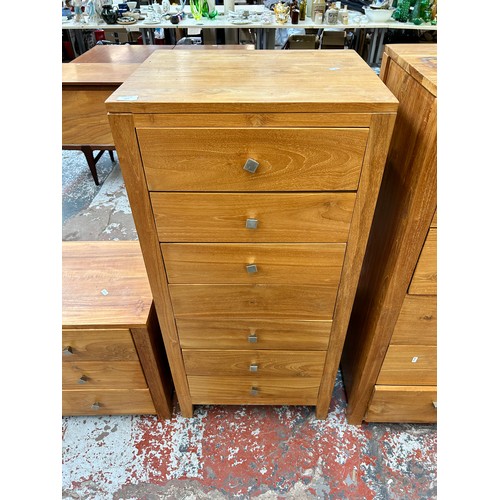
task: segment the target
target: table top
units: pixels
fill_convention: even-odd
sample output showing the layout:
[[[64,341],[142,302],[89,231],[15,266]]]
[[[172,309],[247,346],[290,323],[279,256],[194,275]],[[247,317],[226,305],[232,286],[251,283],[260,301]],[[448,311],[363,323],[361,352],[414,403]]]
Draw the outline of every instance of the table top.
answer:
[[[120,64],[108,63],[79,63],[75,64],[67,63],[62,63],[62,84],[64,89],[73,86],[82,86],[80,85],[90,86],[97,85],[95,86],[109,85],[118,86],[126,80],[140,65],[140,63],[124,63]]]
[[[169,50],[173,49],[174,45],[96,45],[73,60],[68,64],[93,63],[105,63],[122,64],[143,63],[155,50]]]
[[[65,89],[76,86],[94,86],[112,85],[117,86],[124,82],[151,54],[157,50],[204,50],[254,50],[254,45],[129,45],[96,45],[69,63],[62,63],[62,84]]]
[[[156,50],[187,50],[191,49],[198,50],[255,50],[254,45],[203,45],[189,44],[183,45],[96,45],[73,60],[69,64],[95,63],[104,64],[139,64],[143,62]]]
[[[96,242],[62,242],[62,327],[118,327],[131,328],[146,326],[152,303],[152,297],[140,247],[139,241],[112,241]]]
[[[385,47],[386,54],[390,57],[409,74],[418,81],[430,92],[437,97],[437,44],[388,44]]]
[[[186,16],[179,24],[175,25],[163,18],[160,23],[153,24],[143,20],[130,25],[106,24],[103,20],[100,24],[76,23],[74,19],[62,22],[62,29],[124,29],[135,31],[142,29],[167,28],[171,29],[176,28],[234,28],[267,29],[271,28],[318,29],[331,29],[340,30],[358,28],[380,28],[403,29],[432,30],[437,30],[437,26],[426,23],[415,25],[411,23],[402,23],[392,19],[386,22],[378,22],[362,21],[368,18],[357,11],[349,11],[349,24],[345,25],[339,23],[335,25],[324,24],[315,24],[311,18],[307,17],[305,21],[300,21],[296,26],[290,22],[280,24],[275,22],[265,23],[260,20],[254,21],[250,20],[245,24],[237,24],[223,14],[223,6],[216,6],[219,15],[213,20],[203,18],[199,21]],[[245,5],[234,8],[236,13],[247,9],[251,14],[259,14],[270,11],[262,5]],[[184,12],[190,13],[189,7],[185,7]],[[145,12],[146,7],[142,7],[140,12]]]
[[[199,51],[173,51],[155,51],[106,101],[107,111],[148,113],[191,112],[313,112],[395,112],[399,103],[376,74],[354,50],[328,51],[305,50],[295,51],[226,51],[207,61],[207,54]],[[309,55],[314,51],[315,57]]]

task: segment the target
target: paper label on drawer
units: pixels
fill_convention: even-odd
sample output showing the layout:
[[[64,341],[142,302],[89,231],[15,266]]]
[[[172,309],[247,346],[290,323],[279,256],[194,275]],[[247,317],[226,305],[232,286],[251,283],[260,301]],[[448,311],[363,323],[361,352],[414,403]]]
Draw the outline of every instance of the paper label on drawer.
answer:
[[[138,95],[132,95],[128,96],[119,96],[118,95],[117,100],[122,101],[135,101],[138,99]]]

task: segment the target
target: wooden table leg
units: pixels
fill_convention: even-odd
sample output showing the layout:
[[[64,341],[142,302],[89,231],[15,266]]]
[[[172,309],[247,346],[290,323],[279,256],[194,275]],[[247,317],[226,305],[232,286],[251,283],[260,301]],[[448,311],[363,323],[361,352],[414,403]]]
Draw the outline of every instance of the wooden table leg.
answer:
[[[97,158],[94,158],[93,152],[91,147],[87,145],[83,145],[81,149],[85,156],[90,170],[93,178],[96,185],[99,185],[98,177],[96,167],[96,162],[102,154],[102,152],[101,151]]]

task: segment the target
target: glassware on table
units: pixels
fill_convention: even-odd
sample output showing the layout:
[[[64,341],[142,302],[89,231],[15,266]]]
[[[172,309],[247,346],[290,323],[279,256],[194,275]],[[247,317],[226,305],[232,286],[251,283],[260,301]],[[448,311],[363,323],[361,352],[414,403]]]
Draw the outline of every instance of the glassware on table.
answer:
[[[193,16],[196,21],[200,21],[202,17],[203,13],[203,9],[205,2],[205,0],[190,0],[190,9]]]
[[[281,1],[274,5],[274,11],[276,19],[277,24],[284,24],[288,22],[290,17],[290,8],[288,5],[284,4]]]

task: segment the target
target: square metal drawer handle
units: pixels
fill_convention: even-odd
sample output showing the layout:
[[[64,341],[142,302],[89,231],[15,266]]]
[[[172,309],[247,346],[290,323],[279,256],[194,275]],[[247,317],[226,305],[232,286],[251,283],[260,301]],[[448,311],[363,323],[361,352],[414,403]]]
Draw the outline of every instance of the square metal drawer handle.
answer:
[[[257,335],[254,332],[247,337],[248,342],[251,343],[257,343],[258,339]]]
[[[92,404],[91,409],[95,410],[99,410],[101,408],[101,404],[98,402],[94,402],[96,403]]]
[[[72,355],[73,353],[73,348],[70,346],[66,346],[63,350],[63,354],[66,355]]]
[[[259,394],[259,389],[256,387],[251,387],[250,394],[252,396],[258,396]]]
[[[259,219],[249,218],[245,220],[247,221],[246,222],[245,227],[248,229],[257,229],[259,221],[257,220]]]
[[[249,368],[250,372],[257,372],[258,370],[258,365],[254,364],[251,364]]]
[[[256,264],[248,264],[247,266],[246,264],[246,269],[247,273],[252,274],[259,272]]]
[[[80,384],[84,384],[87,383],[89,379],[86,375],[82,375],[78,380],[79,385]]]
[[[250,158],[248,159],[247,159],[244,165],[243,169],[247,171],[252,174],[256,172],[256,171],[259,166],[259,162],[251,158]]]

